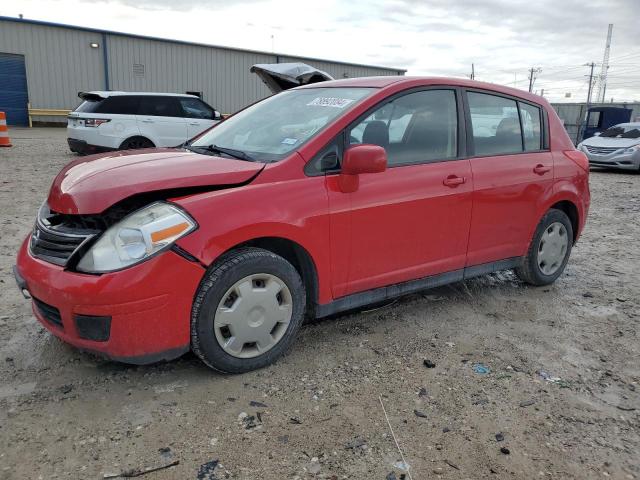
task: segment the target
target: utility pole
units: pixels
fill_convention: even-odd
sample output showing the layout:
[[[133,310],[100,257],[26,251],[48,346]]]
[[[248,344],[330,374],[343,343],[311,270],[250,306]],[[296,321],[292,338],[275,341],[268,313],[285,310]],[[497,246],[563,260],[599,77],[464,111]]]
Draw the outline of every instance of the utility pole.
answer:
[[[591,102],[592,93],[593,89],[593,77],[594,69],[596,65],[594,62],[593,62],[585,64],[585,66],[590,66],[589,83],[588,92],[586,104],[587,108],[588,109]]]
[[[541,68],[536,68],[532,67],[529,71],[530,75],[529,76],[529,90],[527,90],[531,93],[533,91],[533,87],[535,80],[534,74],[541,72]]]
[[[605,97],[607,77],[609,66],[609,60],[611,43],[613,24],[608,24],[608,32],[605,47],[601,69],[598,79],[598,89],[596,95],[596,101],[600,103],[604,103]]]
[[[586,123],[590,106],[593,87],[593,74],[596,63],[592,62],[583,65],[590,67],[589,84],[585,110],[584,115],[582,119],[582,125],[579,126],[577,134],[576,143],[578,143],[580,139],[582,133],[586,127]]]

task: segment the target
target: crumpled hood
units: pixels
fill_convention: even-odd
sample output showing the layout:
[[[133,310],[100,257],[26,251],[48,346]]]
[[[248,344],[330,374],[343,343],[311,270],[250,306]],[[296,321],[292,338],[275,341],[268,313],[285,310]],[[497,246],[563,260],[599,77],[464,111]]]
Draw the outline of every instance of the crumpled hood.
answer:
[[[304,63],[295,62],[293,63],[263,64],[256,64],[251,67],[249,72],[256,73],[273,93],[278,93],[284,90],[300,86],[334,79],[329,74]]]
[[[137,194],[167,190],[168,191],[196,187],[234,186],[251,180],[264,168],[264,164],[200,154],[178,149],[151,149],[136,151],[116,152],[80,158],[68,164],[56,177],[49,193],[48,200],[49,207],[58,213],[75,214],[98,214],[118,202]]]

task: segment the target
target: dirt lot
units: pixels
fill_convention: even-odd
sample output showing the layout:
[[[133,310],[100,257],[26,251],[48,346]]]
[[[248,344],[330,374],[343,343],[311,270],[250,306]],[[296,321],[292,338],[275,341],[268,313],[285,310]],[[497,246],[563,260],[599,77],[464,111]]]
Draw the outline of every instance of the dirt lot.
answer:
[[[640,343],[638,338],[640,313],[640,176],[607,172],[592,172],[592,209],[585,234],[576,247],[566,272],[555,285],[547,288],[524,287],[510,271],[411,296],[378,310],[342,316],[306,325],[289,356],[269,368],[241,376],[221,376],[206,369],[192,354],[170,363],[140,367],[110,363],[67,347],[38,325],[14,283],[11,270],[20,241],[27,235],[55,172],[74,157],[66,149],[64,129],[12,130],[13,148],[0,151],[0,479],[103,478],[104,474],[180,462],[176,466],[145,475],[144,479],[399,479],[406,473],[380,404],[381,398],[413,479],[540,478],[640,478]],[[490,368],[489,374],[476,373],[473,368],[480,363]],[[435,363],[435,368],[425,368],[425,358]],[[556,379],[544,380],[541,370]]]

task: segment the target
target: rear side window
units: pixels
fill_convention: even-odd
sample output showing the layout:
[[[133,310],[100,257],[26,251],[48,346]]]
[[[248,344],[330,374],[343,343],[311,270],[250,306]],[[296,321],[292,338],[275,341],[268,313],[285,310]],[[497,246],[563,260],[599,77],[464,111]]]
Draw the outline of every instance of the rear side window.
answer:
[[[83,101],[75,110],[75,112],[91,113],[95,113],[97,108],[100,106],[103,101],[103,100],[98,101],[90,100],[86,100],[88,101]]]
[[[139,115],[175,117],[182,117],[183,115],[182,109],[176,97],[162,96],[141,96],[140,98]]]
[[[456,97],[453,90],[426,90],[405,95],[397,98],[377,109],[349,131],[348,138],[349,144],[374,144],[384,147],[387,152],[389,166],[426,163],[457,158],[457,135],[458,131]]]
[[[527,104],[519,102],[521,121],[522,119],[522,125],[525,151],[536,151],[542,149],[542,143],[541,112],[540,108]]]
[[[133,96],[118,96],[111,96],[101,100],[88,100],[84,102],[75,110],[76,112],[110,114],[125,114],[134,115],[137,113],[139,102],[139,97]]]
[[[185,97],[179,99],[185,117],[189,118],[208,119],[214,119],[214,114],[213,110],[208,106],[198,99]]]
[[[523,151],[522,134],[516,101],[498,96],[474,92],[468,92],[468,97],[475,151],[475,155],[494,155],[514,153],[519,153]]]

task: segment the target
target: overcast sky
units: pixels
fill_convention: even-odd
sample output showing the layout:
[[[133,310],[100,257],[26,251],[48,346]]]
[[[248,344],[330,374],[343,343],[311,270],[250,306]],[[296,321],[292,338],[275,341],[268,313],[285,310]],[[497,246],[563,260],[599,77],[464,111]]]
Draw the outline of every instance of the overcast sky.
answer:
[[[19,0],[4,3],[0,10],[0,15],[17,16],[20,12],[27,18],[79,25],[182,40],[402,68],[410,75],[468,76],[475,62],[476,79],[528,89],[528,68],[541,68],[533,89],[553,101],[585,101],[587,92],[589,68],[583,65],[588,62],[602,63],[608,23],[614,23],[608,86],[606,92],[607,101],[640,100],[640,0],[349,0],[296,1],[268,0]],[[600,73],[599,64],[594,71]]]

